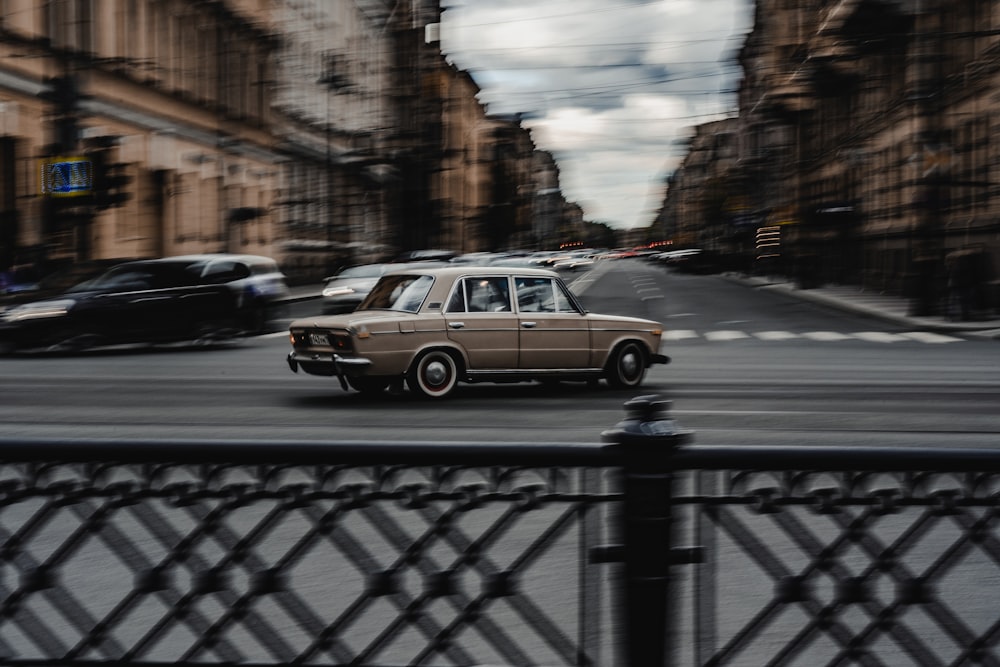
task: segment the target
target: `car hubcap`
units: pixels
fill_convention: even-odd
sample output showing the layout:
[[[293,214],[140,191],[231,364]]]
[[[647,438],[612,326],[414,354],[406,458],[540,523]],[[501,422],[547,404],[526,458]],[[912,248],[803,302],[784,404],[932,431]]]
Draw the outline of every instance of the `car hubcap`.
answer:
[[[624,354],[621,360],[621,370],[624,377],[630,379],[635,377],[639,367],[637,356],[633,353]]]
[[[428,384],[434,386],[438,386],[444,383],[449,376],[448,369],[444,363],[440,361],[433,361],[425,367],[424,377]]]

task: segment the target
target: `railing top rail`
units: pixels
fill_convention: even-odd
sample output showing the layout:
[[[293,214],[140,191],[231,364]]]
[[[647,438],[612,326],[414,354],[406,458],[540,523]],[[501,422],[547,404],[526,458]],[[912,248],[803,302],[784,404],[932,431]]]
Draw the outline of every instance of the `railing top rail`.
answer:
[[[218,462],[252,464],[327,464],[498,465],[600,467],[616,467],[625,464],[624,449],[632,446],[609,443],[568,443],[444,441],[336,441],[246,440],[43,438],[0,438],[0,461],[88,461],[204,463]],[[729,469],[810,470],[963,471],[1000,472],[1000,449],[898,447],[746,446],[693,445],[675,448],[656,448],[653,441],[647,453],[650,460],[666,462],[674,469],[724,470]]]
[[[287,464],[355,464],[473,465],[480,466],[498,465],[599,467],[620,465],[614,446],[598,443],[567,443],[513,442],[489,443],[470,441],[423,442],[419,441],[311,441],[277,440],[115,439],[73,438],[59,439],[37,438],[0,438],[0,461],[13,462],[38,461],[88,461],[99,460],[129,463],[158,462],[187,463]]]
[[[693,446],[678,449],[670,463],[673,469],[732,470],[813,470],[836,471],[856,470],[873,471],[902,471],[979,472],[987,473],[1000,472],[1000,449],[897,447],[776,446]]]

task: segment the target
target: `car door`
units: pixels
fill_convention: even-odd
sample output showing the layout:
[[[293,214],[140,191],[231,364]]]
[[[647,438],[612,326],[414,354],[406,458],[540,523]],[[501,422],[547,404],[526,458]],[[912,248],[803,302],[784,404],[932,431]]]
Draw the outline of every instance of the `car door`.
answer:
[[[156,331],[162,322],[162,298],[156,284],[156,270],[152,264],[130,264],[116,271],[108,273],[95,288],[93,296],[87,301],[85,312],[81,312],[81,317],[86,316],[88,323],[99,323],[97,328],[103,330],[112,340],[130,342],[146,340],[147,331]]]
[[[493,369],[516,369],[518,365],[518,322],[511,306],[509,279],[506,275],[492,276],[468,276],[457,280],[445,308],[445,320],[449,339],[466,349],[470,370]]]
[[[591,349],[589,323],[583,312],[577,308],[562,282],[552,277],[529,276],[515,276],[514,287],[518,305],[519,345],[519,368],[524,369],[574,369],[590,367]]]
[[[188,306],[184,300],[192,288],[193,277],[174,266],[164,263],[152,265],[150,273],[150,289],[134,291],[127,295],[128,304],[127,308],[132,314],[131,320],[136,337],[141,340],[171,340],[183,335],[189,330],[191,320]]]

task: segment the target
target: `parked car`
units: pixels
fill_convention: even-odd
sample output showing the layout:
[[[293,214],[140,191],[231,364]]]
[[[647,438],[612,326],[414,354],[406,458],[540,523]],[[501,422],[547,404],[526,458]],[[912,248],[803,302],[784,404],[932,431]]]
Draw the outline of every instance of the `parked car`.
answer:
[[[377,393],[391,386],[401,389],[404,381],[411,391],[433,399],[448,396],[459,382],[501,381],[597,380],[603,378],[614,387],[638,387],[651,363],[668,363],[669,358],[659,352],[663,326],[653,320],[587,313],[555,271],[520,267],[411,267],[384,274],[359,307],[351,314],[297,319],[290,324],[291,351],[286,358],[291,371],[338,378],[342,388]]]
[[[268,258],[219,254],[185,256],[125,262],[54,297],[21,304],[4,311],[0,317],[0,344],[7,350],[27,350],[74,351],[115,344],[216,341],[260,331],[261,319],[282,293],[283,281],[276,285],[271,269],[277,267]]]

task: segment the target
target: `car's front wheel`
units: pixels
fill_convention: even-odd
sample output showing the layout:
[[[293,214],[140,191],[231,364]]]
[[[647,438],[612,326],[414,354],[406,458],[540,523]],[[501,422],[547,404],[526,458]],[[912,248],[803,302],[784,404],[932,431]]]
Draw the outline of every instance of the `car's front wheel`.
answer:
[[[45,351],[49,353],[81,353],[106,343],[102,335],[89,329],[72,327],[49,337],[44,347]]]
[[[634,342],[628,342],[618,347],[613,353],[609,362],[606,373],[607,380],[609,385],[616,388],[627,388],[638,387],[642,382],[647,368],[645,353],[641,346]]]
[[[454,357],[445,350],[431,350],[422,354],[413,364],[407,376],[407,384],[411,391],[429,398],[442,398],[448,395],[457,384],[459,375],[459,367]]]

